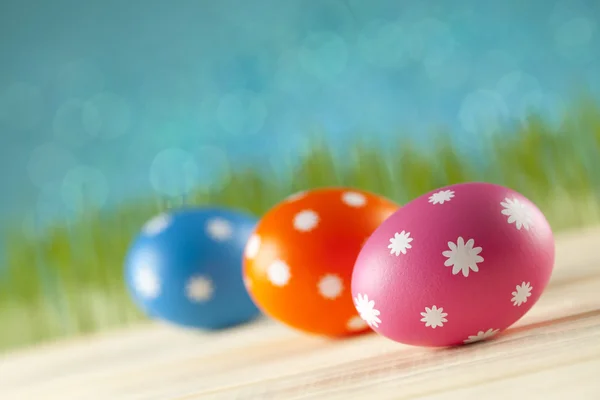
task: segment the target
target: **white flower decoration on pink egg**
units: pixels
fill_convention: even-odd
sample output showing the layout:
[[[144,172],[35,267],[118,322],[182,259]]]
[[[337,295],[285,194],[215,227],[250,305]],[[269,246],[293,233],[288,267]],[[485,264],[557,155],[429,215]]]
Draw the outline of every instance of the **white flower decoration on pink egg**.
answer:
[[[492,338],[521,318],[536,303],[549,281],[554,265],[554,240],[550,225],[540,210],[524,196],[506,187],[485,183],[465,183],[448,186],[423,195],[402,207],[381,224],[366,242],[356,261],[352,278],[352,292],[357,310],[375,331],[392,340],[411,345],[438,347],[467,344]]]
[[[530,283],[523,282],[521,285],[517,285],[515,291],[512,292],[512,296],[513,296],[511,300],[515,306],[520,306],[527,301],[528,297],[530,297],[533,288],[531,287]]]
[[[390,254],[395,254],[393,255],[399,256],[402,252],[402,254],[406,254],[408,249],[412,248],[412,245],[410,243],[414,240],[410,236],[410,232],[401,231],[400,233],[396,232],[393,237],[389,239],[388,249],[390,249]]]
[[[452,267],[452,274],[456,275],[460,273],[465,277],[469,276],[470,271],[477,272],[479,271],[478,264],[485,260],[479,255],[482,251],[482,247],[474,247],[474,239],[469,239],[465,244],[465,240],[460,236],[455,243],[451,242],[448,242],[449,250],[442,252],[442,255],[448,258],[443,265]]]
[[[443,308],[438,308],[435,305],[430,308],[428,307],[425,308],[425,312],[420,312],[423,317],[420,322],[424,322],[426,327],[430,327],[434,329],[439,326],[439,328],[443,326],[445,322],[449,321],[445,318],[449,315],[444,312]]]
[[[446,202],[451,201],[451,200],[454,196],[454,191],[450,190],[441,190],[429,196],[429,202],[433,204],[443,204]]]
[[[378,324],[382,322],[378,317],[380,311],[375,308],[375,303],[373,300],[369,300],[368,295],[363,295],[359,293],[354,299],[356,308],[360,316],[369,326],[374,327],[378,327]]]

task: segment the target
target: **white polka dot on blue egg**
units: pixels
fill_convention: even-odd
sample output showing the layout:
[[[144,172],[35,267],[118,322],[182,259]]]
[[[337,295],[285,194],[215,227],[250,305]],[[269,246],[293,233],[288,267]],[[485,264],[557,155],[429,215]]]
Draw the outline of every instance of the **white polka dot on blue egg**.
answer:
[[[244,285],[242,274],[242,264],[244,248],[258,220],[250,215],[232,210],[217,208],[187,208],[155,216],[145,224],[131,245],[125,261],[125,277],[127,286],[134,301],[149,317],[185,327],[211,330],[226,328],[250,321],[259,315],[259,311],[251,299]]]

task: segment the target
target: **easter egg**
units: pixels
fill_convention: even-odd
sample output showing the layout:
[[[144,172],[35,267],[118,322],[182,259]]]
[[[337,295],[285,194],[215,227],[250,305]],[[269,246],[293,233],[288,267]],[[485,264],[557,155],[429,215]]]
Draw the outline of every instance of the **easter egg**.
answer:
[[[253,303],[244,286],[242,276],[243,251],[258,219],[236,211],[216,208],[189,208],[159,215],[147,222],[133,242],[126,257],[125,277],[128,289],[135,302],[148,316],[184,327],[206,329],[218,329],[236,325],[250,320],[259,315],[259,311]]]
[[[364,242],[376,228],[382,222],[398,208],[396,204],[375,194],[350,188],[321,188],[296,194],[279,203],[261,218],[245,250],[244,275],[251,295],[255,302],[264,313],[283,324],[306,333],[332,337],[349,335],[371,330],[358,315],[353,305],[350,289],[352,269],[356,258]]]
[[[535,304],[548,284],[554,266],[555,248],[551,227],[540,210],[524,196],[508,188],[488,183],[463,183],[442,188],[419,197],[402,207],[378,227],[366,242],[357,258],[352,278],[352,292],[357,310],[365,321],[378,333],[392,340],[411,345],[440,347],[471,343],[489,338],[516,322]]]

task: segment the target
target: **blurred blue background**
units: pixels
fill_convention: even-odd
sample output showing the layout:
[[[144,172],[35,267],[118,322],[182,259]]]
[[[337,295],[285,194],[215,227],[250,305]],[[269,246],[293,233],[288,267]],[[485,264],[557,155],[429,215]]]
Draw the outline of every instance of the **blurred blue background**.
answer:
[[[600,88],[600,1],[474,1],[439,1],[279,0],[233,1],[2,0],[0,7],[0,186],[0,221],[34,210],[50,219],[65,213],[83,189],[98,206],[154,193],[177,196],[195,185],[219,182],[229,163],[259,163],[267,167],[288,163],[301,155],[307,133],[318,132],[343,150],[349,136],[361,135],[382,144],[401,135],[415,135],[439,127],[449,128],[466,147],[488,128],[519,119],[531,107],[554,118],[577,88],[598,95]]]

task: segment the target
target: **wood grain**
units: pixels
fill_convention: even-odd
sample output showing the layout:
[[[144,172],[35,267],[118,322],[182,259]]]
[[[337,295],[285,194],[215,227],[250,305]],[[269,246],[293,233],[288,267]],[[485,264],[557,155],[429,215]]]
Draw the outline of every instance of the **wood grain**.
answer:
[[[551,283],[539,302],[521,321],[492,341],[454,349],[423,349],[401,345],[371,334],[345,341],[334,341],[302,335],[268,320],[263,320],[218,334],[201,334],[158,324],[149,324],[126,330],[37,347],[7,355],[0,359],[0,400],[71,400],[163,399],[180,400],[209,399],[271,399],[278,400],[307,399],[426,399],[430,400],[503,399],[511,398],[593,400],[600,399],[600,240],[600,228],[561,234],[557,239],[557,264]]]

